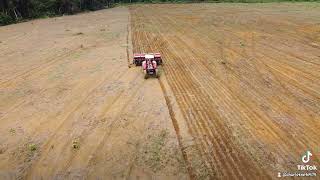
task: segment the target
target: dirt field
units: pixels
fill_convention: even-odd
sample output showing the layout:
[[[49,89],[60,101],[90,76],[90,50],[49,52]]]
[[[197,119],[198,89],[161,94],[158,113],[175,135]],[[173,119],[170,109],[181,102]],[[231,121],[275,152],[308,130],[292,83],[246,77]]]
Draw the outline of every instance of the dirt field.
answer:
[[[131,39],[128,35],[129,21],[129,12],[127,8],[114,8],[85,14],[32,21],[0,28],[0,54],[0,79],[0,179],[72,179],[105,179],[104,177],[119,179],[140,179],[138,177],[164,179],[186,179],[188,176],[162,91],[157,79],[144,80],[143,75],[139,68],[128,68],[127,47]]]
[[[70,16],[36,20],[18,24],[0,27],[0,179],[217,179],[276,179],[279,172],[297,172],[297,164],[303,164],[300,157],[309,149],[313,155],[310,162],[320,168],[320,4],[304,3],[282,4],[184,4],[138,5],[110,9]],[[164,62],[159,79],[145,79],[141,69],[130,64],[133,52],[146,52],[151,51],[162,52]]]
[[[303,164],[300,157],[308,150],[314,153],[311,164],[319,165],[320,145],[320,5],[312,4],[207,4],[130,6],[134,52],[160,51],[164,56],[164,72],[183,116],[184,120],[176,120],[175,126],[190,175],[198,179],[207,178],[243,178],[248,179],[277,178],[278,172],[297,172],[297,164]],[[189,136],[180,135],[181,131],[185,134],[190,134],[192,138],[191,142]]]

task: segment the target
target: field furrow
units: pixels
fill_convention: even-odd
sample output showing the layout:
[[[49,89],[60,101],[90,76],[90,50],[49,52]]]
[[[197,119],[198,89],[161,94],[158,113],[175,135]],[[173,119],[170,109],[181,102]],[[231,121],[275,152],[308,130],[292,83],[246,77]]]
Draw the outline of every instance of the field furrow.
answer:
[[[281,12],[273,13],[269,6],[257,8],[253,6],[231,5],[198,4],[196,5],[158,5],[130,6],[133,53],[161,52],[164,59],[163,71],[175,97],[196,147],[192,147],[201,155],[200,163],[188,158],[196,178],[210,177],[215,178],[229,177],[235,179],[246,178],[275,178],[278,172],[292,170],[296,170],[294,164],[299,163],[298,159],[304,151],[311,149],[315,152],[319,151],[319,105],[320,101],[319,66],[319,51],[309,43],[319,43],[304,37],[310,34],[306,32],[298,34],[303,26],[316,27],[317,22],[312,18],[320,16],[319,12],[311,11],[309,15],[292,19],[286,18],[287,13],[282,13],[283,6],[276,8]],[[314,157],[314,162],[319,164],[319,157]],[[278,25],[279,31],[269,28]],[[280,16],[272,21],[269,17]],[[311,21],[305,21],[309,16]],[[192,158],[192,153],[186,155]],[[250,18],[250,11],[254,12]],[[290,16],[295,16],[289,11]],[[306,53],[301,53],[300,49]]]

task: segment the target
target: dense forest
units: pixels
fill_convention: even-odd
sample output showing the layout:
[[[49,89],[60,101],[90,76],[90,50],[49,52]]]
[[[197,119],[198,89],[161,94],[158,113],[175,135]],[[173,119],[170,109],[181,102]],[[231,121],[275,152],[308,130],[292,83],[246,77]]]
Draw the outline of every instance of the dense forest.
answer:
[[[0,25],[4,25],[16,22],[25,19],[30,19],[34,18],[52,16],[56,15],[71,14],[87,10],[94,10],[101,9],[107,7],[111,7],[113,0],[0,0]]]
[[[83,11],[90,10],[95,10],[110,7],[115,3],[124,3],[147,2],[178,2],[200,2],[206,0],[0,0],[0,26],[17,22],[22,20],[43,17],[47,17],[66,14],[72,14]],[[215,2],[263,2],[286,1],[320,1],[318,0],[208,0]]]

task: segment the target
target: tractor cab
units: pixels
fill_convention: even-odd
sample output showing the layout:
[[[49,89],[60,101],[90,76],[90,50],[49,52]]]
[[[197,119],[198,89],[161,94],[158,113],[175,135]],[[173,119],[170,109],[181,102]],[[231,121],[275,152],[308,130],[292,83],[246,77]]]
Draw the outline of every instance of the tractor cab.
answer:
[[[155,58],[153,54],[146,54],[145,57],[145,61],[142,62],[142,67],[145,73],[145,78],[149,78],[147,77],[152,76],[158,77],[157,72],[157,61],[156,63]]]
[[[145,57],[145,61],[142,62],[142,65],[144,70],[151,69],[157,69],[157,61],[156,63],[155,58],[153,54],[146,54]]]

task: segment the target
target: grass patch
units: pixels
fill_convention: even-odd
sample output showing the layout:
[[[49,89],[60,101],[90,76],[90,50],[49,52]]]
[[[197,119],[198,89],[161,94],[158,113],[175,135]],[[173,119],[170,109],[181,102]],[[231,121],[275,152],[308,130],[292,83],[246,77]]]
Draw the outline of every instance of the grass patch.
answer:
[[[160,133],[155,135],[148,138],[148,142],[146,145],[144,149],[144,161],[143,163],[147,165],[155,172],[159,171],[160,170],[165,167],[166,163],[167,156],[166,153],[167,153],[165,149],[164,150],[165,143],[167,139],[168,135],[168,133],[166,130],[162,130]]]
[[[34,152],[38,149],[37,145],[32,143],[33,144],[29,144],[28,148],[30,152]]]
[[[12,134],[16,134],[16,130],[12,128],[10,128],[9,132]]]
[[[80,147],[79,141],[78,140],[74,140],[72,143],[72,148],[75,149],[79,149]]]

